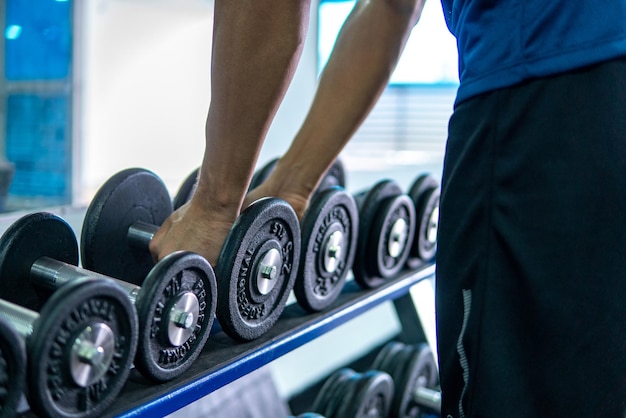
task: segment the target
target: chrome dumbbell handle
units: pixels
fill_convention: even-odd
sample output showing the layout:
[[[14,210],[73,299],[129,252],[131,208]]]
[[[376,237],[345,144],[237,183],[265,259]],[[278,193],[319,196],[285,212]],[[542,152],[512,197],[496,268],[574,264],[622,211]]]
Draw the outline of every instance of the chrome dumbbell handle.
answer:
[[[33,331],[33,324],[40,315],[36,312],[31,310],[7,301],[0,299],[0,317],[8,321],[15,329],[19,335],[25,338],[29,337]]]
[[[157,231],[159,227],[155,225],[143,222],[135,222],[129,227],[127,236],[129,246],[140,249],[147,249],[149,243],[152,239],[154,235]]]
[[[421,406],[439,414],[440,414],[441,410],[441,392],[436,390],[430,389],[425,387],[421,387],[416,390],[413,398],[414,402]]]
[[[141,288],[133,284],[104,275],[96,272],[88,271],[79,267],[59,261],[49,257],[44,256],[37,259],[33,264],[31,268],[31,280],[40,286],[53,291],[73,280],[84,277],[112,280],[122,288],[126,292],[133,303],[135,303],[138,294]]]

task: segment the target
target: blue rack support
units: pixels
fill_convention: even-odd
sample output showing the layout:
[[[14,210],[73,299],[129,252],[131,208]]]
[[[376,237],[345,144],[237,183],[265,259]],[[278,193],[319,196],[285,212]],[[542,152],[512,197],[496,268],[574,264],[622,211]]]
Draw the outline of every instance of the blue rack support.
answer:
[[[258,339],[251,342],[241,343],[236,342],[221,332],[211,336],[205,348],[192,367],[175,380],[161,384],[150,383],[133,371],[130,378],[115,404],[110,411],[110,416],[126,417],[161,416],[171,413],[203,397],[328,332],[375,307],[387,301],[394,301],[403,327],[407,327],[407,333],[416,333],[415,337],[423,336],[415,309],[410,309],[410,289],[417,283],[434,275],[435,269],[434,264],[428,264],[417,270],[404,273],[399,277],[376,289],[364,290],[352,281],[348,282],[338,300],[328,309],[319,313],[309,314],[296,304],[287,306],[280,319],[268,332]]]

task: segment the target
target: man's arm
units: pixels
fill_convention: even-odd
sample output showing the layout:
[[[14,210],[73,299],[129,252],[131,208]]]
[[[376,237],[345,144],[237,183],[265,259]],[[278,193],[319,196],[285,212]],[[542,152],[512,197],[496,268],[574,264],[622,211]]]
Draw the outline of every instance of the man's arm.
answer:
[[[198,252],[215,265],[224,238],[238,214],[261,147],[274,116],[292,78],[302,51],[309,20],[310,0],[215,0],[211,81],[212,98],[206,123],[206,147],[196,192],[190,202],[168,218],[150,243],[150,249],[157,259],[173,251],[183,249]]]
[[[425,0],[364,0],[357,3],[340,31],[332,53],[321,76],[315,97],[307,116],[289,149],[280,160],[272,174],[265,183],[246,197],[246,205],[262,195],[274,195],[283,198],[291,203],[301,218],[306,207],[310,196],[323,175],[366,117],[386,86],[395,67],[412,29],[419,19]]]

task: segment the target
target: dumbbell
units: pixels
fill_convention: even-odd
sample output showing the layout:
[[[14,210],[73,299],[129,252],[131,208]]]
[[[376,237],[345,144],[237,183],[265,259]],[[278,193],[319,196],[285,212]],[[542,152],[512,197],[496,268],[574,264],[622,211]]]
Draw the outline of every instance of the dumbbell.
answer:
[[[375,359],[371,368],[388,373],[393,378],[395,385],[395,392],[391,410],[391,418],[410,418],[421,417],[426,412],[434,412],[440,415],[441,405],[441,392],[435,389],[438,385],[438,372],[432,351],[427,344],[408,345],[398,342],[390,342],[384,346]]]
[[[439,214],[440,187],[439,182],[432,175],[426,174],[421,174],[414,180],[409,189],[408,194],[414,203],[416,210],[416,217],[417,219],[415,236],[407,262],[408,267],[414,269],[427,262],[433,261],[436,255],[437,241],[437,234]]]
[[[137,309],[139,320],[139,339],[135,362],[137,370],[150,379],[157,381],[171,380],[186,370],[197,356],[203,347],[215,315],[216,297],[216,281],[212,268],[205,259],[194,253],[180,252],[170,254],[154,266],[147,275],[141,286],[78,267],[78,245],[72,228],[61,218],[50,213],[41,212],[27,215],[17,220],[0,240],[0,246],[8,246],[7,257],[0,265],[0,275],[11,274],[26,286],[32,286],[33,292],[43,295],[55,290],[76,278],[85,276],[113,280],[124,290]]]
[[[300,245],[300,230],[296,214],[287,203],[279,199],[261,199],[245,210],[236,220],[224,243],[215,268],[217,283],[217,318],[223,330],[234,339],[248,341],[257,338],[270,329],[282,312],[292,288],[298,268]],[[131,168],[117,173],[102,185],[88,208],[83,226],[81,241],[81,253],[84,267],[110,276],[133,280],[139,280],[153,262],[147,247],[158,227],[172,212],[172,201],[163,181],[147,169]],[[198,297],[201,287],[181,288],[174,287],[170,290],[179,295],[187,295],[189,290]],[[190,274],[182,274],[182,278],[185,282]],[[210,330],[203,327],[203,333]]]
[[[136,352],[138,337],[138,322],[136,310],[123,290],[111,280],[82,277],[63,285],[48,298],[36,292],[26,279],[32,266],[34,276],[41,273],[34,263],[40,256],[37,249],[24,246],[14,240],[16,227],[13,223],[4,234],[0,249],[0,316],[8,321],[25,343],[27,352],[27,395],[31,409],[38,415],[56,417],[89,417],[102,415],[115,399],[126,381]],[[78,252],[76,245],[68,254],[66,246],[54,241],[46,241],[52,250],[51,256],[69,263],[78,263]]]
[[[402,190],[395,181],[388,179],[382,179],[366,190],[356,193],[355,198],[359,212],[358,244],[353,269],[355,281],[365,288],[376,288],[395,276],[404,268],[407,259],[414,239],[416,218],[414,203]]]
[[[345,174],[343,164],[337,158],[326,173],[315,191],[301,220],[302,243],[298,276],[294,285],[294,293],[299,304],[309,312],[318,312],[329,306],[340,294],[344,286],[346,278],[354,261],[357,245],[358,219],[358,211],[353,197],[345,191]],[[254,173],[249,189],[257,187],[270,175],[279,160],[275,158],[263,166]]]
[[[348,368],[341,369],[334,373],[326,380],[316,398],[312,409],[323,414],[327,414],[328,418],[355,416],[360,415],[338,414],[338,410],[344,412],[349,407],[352,412],[356,408],[363,409],[366,402],[357,401],[351,394],[354,389],[350,385],[366,376],[373,374],[381,374],[388,377],[393,383],[393,389],[389,395],[383,397],[386,407],[385,414],[379,414],[374,416],[388,416],[392,418],[413,418],[422,417],[425,412],[431,412],[440,413],[441,405],[441,393],[435,389],[438,383],[437,370],[433,355],[427,344],[407,345],[397,342],[389,342],[377,355],[370,370],[360,374]]]
[[[26,371],[26,355],[24,339],[20,337],[15,328],[4,318],[0,316],[0,416],[7,418],[13,417],[16,415],[19,402],[25,387]]]
[[[312,410],[328,418],[388,418],[394,394],[394,383],[391,377],[385,372],[373,370],[362,373],[358,373],[349,368],[343,368],[332,374],[323,384],[313,403]]]
[[[352,265],[356,248],[358,214],[353,197],[340,188],[345,182],[345,173],[341,160],[336,160],[327,172],[313,196],[301,222],[302,242],[298,275],[293,288],[298,303],[309,312],[318,312],[330,305],[340,294]],[[191,198],[199,171],[195,170],[183,182],[174,199],[174,205],[179,207]],[[279,159],[274,159],[255,172],[251,181],[250,190],[261,184],[269,175]]]
[[[355,200],[352,196],[339,186],[333,186],[314,194],[301,220],[302,242],[299,273],[294,285],[294,293],[299,304],[309,312],[318,312],[329,306],[340,294],[344,286],[346,278],[353,265],[357,248],[358,218],[358,213]]]

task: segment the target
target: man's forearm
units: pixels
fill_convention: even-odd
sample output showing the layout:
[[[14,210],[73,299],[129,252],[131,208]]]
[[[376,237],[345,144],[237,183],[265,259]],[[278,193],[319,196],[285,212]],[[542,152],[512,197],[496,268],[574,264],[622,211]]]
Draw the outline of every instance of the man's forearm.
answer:
[[[310,179],[316,178],[326,170],[366,117],[384,89],[396,65],[412,29],[419,18],[424,4],[423,0],[371,0],[358,2],[342,28],[330,58],[320,79],[318,89],[310,110],[292,145],[281,161],[285,170],[298,176],[293,182],[309,182],[306,186],[312,189],[316,185],[310,183]]]
[[[310,9],[310,0],[216,0],[213,39],[212,70],[212,98],[206,125],[206,149],[200,178],[196,194],[203,204],[230,206],[239,208],[263,141],[273,118],[291,80],[301,53],[308,24]]]

